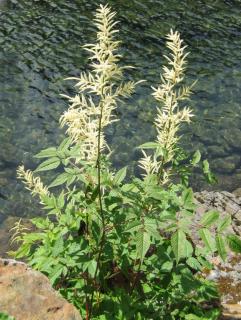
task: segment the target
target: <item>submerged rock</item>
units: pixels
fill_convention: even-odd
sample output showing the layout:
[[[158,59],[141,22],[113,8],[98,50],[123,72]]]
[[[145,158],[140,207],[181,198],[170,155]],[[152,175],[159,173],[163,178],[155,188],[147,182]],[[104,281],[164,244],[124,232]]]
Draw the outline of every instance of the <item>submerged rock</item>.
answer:
[[[241,188],[238,188],[234,190],[233,193],[236,197],[241,197]]]
[[[229,145],[230,146],[235,150],[241,150],[241,130],[238,128],[234,128],[230,129],[231,128],[227,129],[221,130],[221,136],[223,136],[224,140],[226,140]]]
[[[20,219],[19,217],[15,216],[10,216],[5,219],[4,215],[3,217],[3,221],[4,220],[0,225],[0,257],[3,258],[8,258],[8,251],[16,250],[18,246],[16,242],[12,242],[11,239],[12,234],[13,236],[13,232],[11,232],[11,230]],[[26,227],[30,230],[33,230],[33,226],[28,219],[23,218],[21,220],[25,227]],[[0,213],[0,223],[1,221],[1,211]]]
[[[10,240],[11,236],[10,230],[19,219],[19,217],[12,217],[10,216],[5,219],[4,215],[3,218],[4,222],[0,224],[0,256],[4,258],[7,257],[7,250],[8,252],[11,248],[13,250],[14,248],[10,245],[11,239]],[[1,219],[1,214],[0,217]]]
[[[0,259],[0,311],[8,314],[12,316],[17,320],[80,320],[82,319],[79,313],[74,306],[69,303],[56,292],[52,287],[47,277],[41,273],[30,268],[24,263],[9,259]]]
[[[228,155],[228,153],[224,148],[223,146],[214,145],[207,147],[207,152],[212,158],[215,157],[224,157]]]
[[[231,173],[235,171],[236,167],[238,167],[240,163],[240,156],[236,155],[231,155],[233,156],[222,158],[216,159],[212,166],[213,170],[220,173]]]

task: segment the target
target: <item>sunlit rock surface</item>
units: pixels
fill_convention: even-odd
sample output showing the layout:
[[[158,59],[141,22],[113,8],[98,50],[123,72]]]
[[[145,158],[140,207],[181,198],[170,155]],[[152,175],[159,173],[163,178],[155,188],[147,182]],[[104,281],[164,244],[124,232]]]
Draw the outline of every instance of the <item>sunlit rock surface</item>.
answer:
[[[39,272],[33,270],[23,263],[8,259],[0,259],[0,311],[5,312],[13,317],[17,320],[80,320],[82,319],[78,311],[69,303],[58,294],[51,286],[48,278]]]
[[[207,278],[216,282],[218,286],[221,297],[222,306],[223,308],[221,320],[230,320],[241,319],[241,255],[235,255],[229,252],[227,261],[225,262],[216,257],[210,257],[214,265],[214,270],[208,273]],[[241,188],[239,188],[232,193],[226,192],[209,192],[205,191],[194,194],[198,205],[196,219],[199,220],[204,212],[211,209],[217,209],[223,218],[226,214],[230,214],[232,218],[232,224],[228,231],[241,235]]]
[[[224,304],[223,307],[224,308],[223,313],[221,320],[230,320],[241,319],[241,305],[239,304]]]

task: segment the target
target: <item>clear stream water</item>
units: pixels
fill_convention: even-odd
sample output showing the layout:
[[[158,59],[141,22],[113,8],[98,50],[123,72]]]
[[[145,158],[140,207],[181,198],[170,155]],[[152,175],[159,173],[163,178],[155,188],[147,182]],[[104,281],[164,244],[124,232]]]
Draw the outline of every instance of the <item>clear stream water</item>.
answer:
[[[191,126],[183,129],[183,145],[191,151],[198,147],[210,161],[211,166],[219,179],[219,183],[212,188],[230,190],[241,187],[241,0],[235,0],[127,0],[113,0],[108,2],[117,13],[120,31],[119,36],[122,42],[123,63],[137,67],[127,75],[131,80],[147,79],[146,83],[140,86],[131,100],[120,106],[117,112],[120,121],[107,130],[108,139],[114,150],[113,160],[116,167],[130,164],[132,173],[139,174],[136,164],[139,155],[134,147],[154,137],[155,132],[152,124],[155,114],[155,102],[150,96],[150,86],[158,83],[165,50],[165,36],[171,28],[180,31],[189,51],[187,78],[191,81],[198,79],[190,105],[194,110],[196,116]],[[8,0],[0,3],[0,159],[0,222],[10,215],[19,216],[38,215],[40,210],[20,183],[16,179],[16,167],[23,162],[27,168],[33,169],[37,163],[32,156],[43,148],[54,145],[63,138],[63,131],[58,129],[58,120],[67,104],[59,97],[60,93],[73,93],[72,83],[63,81],[64,77],[76,75],[86,67],[87,57],[81,46],[94,41],[95,33],[91,20],[98,4],[105,2],[94,0]],[[196,189],[207,187],[197,172],[193,184]]]

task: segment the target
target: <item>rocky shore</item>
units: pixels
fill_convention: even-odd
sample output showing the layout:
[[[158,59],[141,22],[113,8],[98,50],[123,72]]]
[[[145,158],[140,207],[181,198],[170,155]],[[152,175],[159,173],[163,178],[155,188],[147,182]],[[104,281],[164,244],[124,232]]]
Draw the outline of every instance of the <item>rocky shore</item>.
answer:
[[[225,262],[215,257],[210,257],[214,265],[214,269],[207,274],[207,278],[216,282],[219,288],[221,295],[221,301],[223,309],[222,319],[228,320],[241,319],[241,255],[234,255],[229,251],[227,261]],[[204,191],[195,193],[195,198],[197,202],[197,210],[196,219],[199,220],[204,212],[208,210],[215,209],[220,212],[221,217],[225,217],[227,214],[231,215],[232,220],[232,224],[228,230],[231,231],[240,236],[241,234],[241,187],[232,193],[224,191],[220,192],[212,192]]]

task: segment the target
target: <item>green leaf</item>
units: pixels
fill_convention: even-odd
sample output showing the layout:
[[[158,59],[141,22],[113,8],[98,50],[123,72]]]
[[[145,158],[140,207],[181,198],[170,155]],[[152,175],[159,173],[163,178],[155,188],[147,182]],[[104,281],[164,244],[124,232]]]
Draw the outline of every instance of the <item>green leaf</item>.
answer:
[[[203,170],[204,174],[206,174],[210,173],[210,169],[208,160],[205,159],[203,162]]]
[[[69,176],[67,180],[67,186],[69,186],[75,181],[77,177],[73,175],[74,176]]]
[[[159,231],[160,227],[159,229],[156,219],[152,219],[146,218],[144,222],[144,227],[145,229],[149,234],[151,236],[158,240],[162,239],[162,238]]]
[[[50,274],[49,275],[50,280],[52,285],[54,285],[56,281],[61,275],[63,271],[63,266],[61,264],[57,264],[52,270]]]
[[[125,229],[125,232],[133,233],[135,231],[139,230],[142,225],[143,225],[141,221],[136,221],[129,223]]]
[[[201,317],[194,314],[190,314],[190,313],[184,316],[186,317],[183,319],[188,320],[206,320],[207,318],[206,317],[204,318],[203,316]]]
[[[45,209],[51,209],[56,207],[56,197],[55,199],[54,195],[50,195],[52,196],[43,196],[42,199],[45,205]]]
[[[163,192],[159,191],[161,192],[154,192],[149,195],[150,197],[156,200],[160,200],[163,201],[164,199],[164,197]]]
[[[50,223],[48,219],[39,217],[35,217],[37,218],[32,218],[31,221],[38,229],[45,229],[49,224]]]
[[[221,218],[218,224],[217,231],[220,232],[224,231],[225,229],[231,225],[232,219],[231,221],[231,217],[232,216],[229,215],[225,216],[222,220]]]
[[[56,241],[53,247],[52,252],[52,257],[56,257],[61,253],[63,252],[64,246],[64,242],[62,236],[59,236],[59,237]]]
[[[0,312],[0,320],[15,320],[15,318],[11,316],[10,316],[5,313]]]
[[[200,222],[201,222],[202,226],[205,227],[209,227],[215,223],[219,218],[219,212],[215,210],[211,210],[206,213],[205,213]]]
[[[118,185],[125,179],[127,171],[127,167],[123,167],[125,168],[120,169],[116,174],[113,181],[114,183],[114,184]]]
[[[161,266],[159,270],[162,272],[171,272],[171,271],[173,267],[173,261],[165,261]]]
[[[142,227],[137,234],[136,237],[136,243],[137,255],[141,262],[142,263],[147,252],[149,248],[151,243],[150,238],[150,236]]]
[[[160,147],[159,143],[153,142],[147,142],[143,144],[138,147],[138,148],[143,149],[155,149],[159,147]]]
[[[62,209],[64,206],[65,202],[63,190],[57,199],[57,204],[58,208]]]
[[[147,283],[143,283],[142,286],[143,291],[145,294],[151,292],[152,290],[152,289]]]
[[[97,266],[97,262],[95,260],[91,260],[88,264],[88,270],[89,274],[93,277],[95,276],[95,274]]]
[[[191,243],[187,240],[186,241],[184,245],[183,244],[184,248],[184,257],[191,257],[193,253],[193,247]]]
[[[35,172],[45,171],[50,170],[57,168],[60,164],[60,159],[56,157],[52,157],[54,158],[51,158],[43,162],[36,168]]]
[[[191,161],[192,165],[194,166],[200,162],[201,158],[201,154],[199,150],[195,150],[197,151],[195,152]]]
[[[181,230],[179,229],[172,235],[171,240],[171,246],[173,251],[176,258],[177,264],[179,261],[181,257],[185,256],[185,251],[184,247],[186,243],[186,237],[185,233]]]
[[[34,156],[36,158],[43,158],[56,157],[57,151],[55,147],[51,147],[43,150],[39,153]]]
[[[189,188],[185,189],[182,193],[182,197],[184,204],[187,203],[189,204],[191,202],[192,204],[193,200],[193,192],[191,188]]]
[[[194,196],[193,198],[193,190],[190,188],[185,189],[182,193],[182,198],[184,206],[187,209],[194,209],[195,206],[193,200]]]
[[[133,184],[124,184],[123,186],[122,184],[121,190],[124,192],[138,192],[138,188]]]
[[[203,171],[204,175],[206,178],[208,182],[209,183],[213,184],[213,183],[217,182],[217,180],[213,173],[210,170],[209,164],[207,160],[204,160],[203,163]]]
[[[209,269],[209,270],[213,269],[213,265],[207,260],[202,257],[203,256],[198,256],[197,259],[203,267]]]
[[[236,236],[238,235],[231,234],[233,235],[228,235],[227,238],[228,245],[231,250],[236,253],[241,253],[241,241],[240,237]]]
[[[217,234],[216,237],[215,236],[217,250],[219,254],[223,261],[225,261],[227,256],[227,250],[226,252],[225,242],[221,235]]]
[[[215,244],[213,239],[209,230],[205,228],[203,228],[199,230],[199,234],[205,245],[208,250],[212,252],[215,251]]]
[[[55,187],[63,184],[67,181],[70,176],[69,173],[65,172],[61,174],[56,177],[49,186],[49,188]]]
[[[39,232],[33,232],[31,233],[32,232],[25,234],[24,237],[24,241],[27,245],[27,243],[30,245],[37,241],[44,240],[42,239],[46,238],[46,233],[42,232],[41,233]]]
[[[157,157],[162,156],[166,157],[167,156],[167,152],[166,149],[165,149],[161,147],[160,148],[160,144],[159,147],[156,148],[155,153],[156,158]]]
[[[21,258],[26,257],[28,256],[30,252],[31,246],[29,243],[23,243],[14,254],[14,257],[17,258]]]
[[[68,136],[68,138],[65,138],[62,142],[58,148],[58,151],[66,151],[69,147],[71,144],[71,140]]]
[[[43,257],[43,260],[41,261],[39,261],[39,265],[38,267],[42,269],[41,271],[45,272],[49,274],[50,274],[53,269],[56,265],[57,264],[56,257],[49,256],[47,257]]]
[[[189,257],[186,261],[186,262],[188,265],[189,266],[193,269],[198,270],[198,271],[202,269],[202,267],[200,263],[197,259],[193,257]]]

